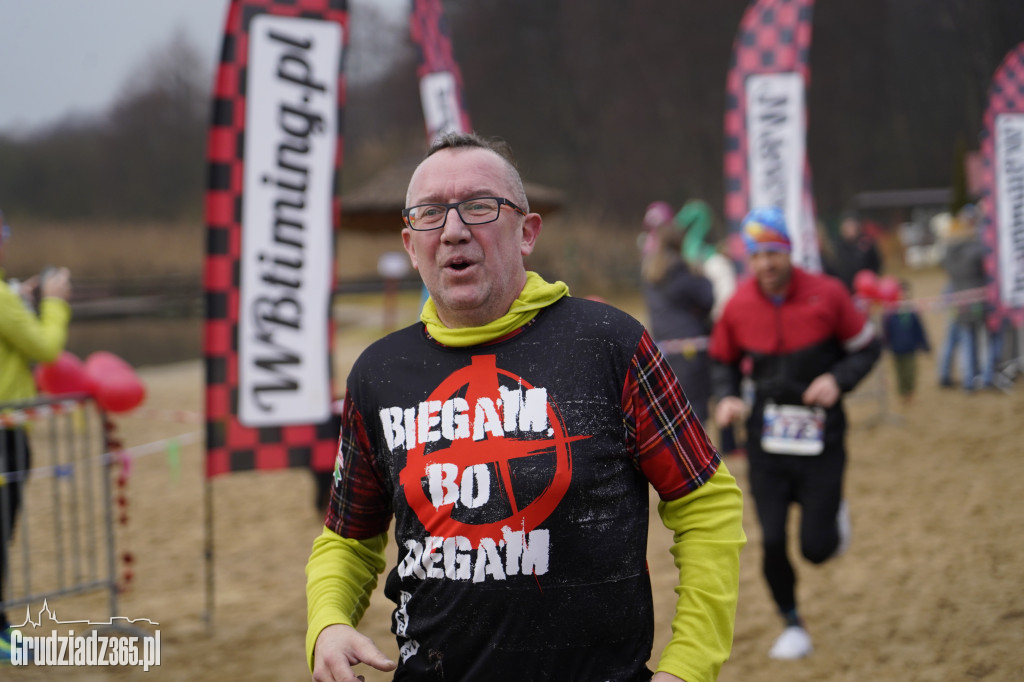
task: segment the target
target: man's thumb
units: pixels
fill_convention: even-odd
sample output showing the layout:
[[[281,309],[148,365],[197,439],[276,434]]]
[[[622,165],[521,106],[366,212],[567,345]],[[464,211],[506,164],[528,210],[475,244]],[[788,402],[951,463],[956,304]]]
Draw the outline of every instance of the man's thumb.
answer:
[[[367,638],[360,643],[358,647],[358,658],[364,663],[372,667],[382,671],[389,671],[394,670],[398,665],[390,659]]]

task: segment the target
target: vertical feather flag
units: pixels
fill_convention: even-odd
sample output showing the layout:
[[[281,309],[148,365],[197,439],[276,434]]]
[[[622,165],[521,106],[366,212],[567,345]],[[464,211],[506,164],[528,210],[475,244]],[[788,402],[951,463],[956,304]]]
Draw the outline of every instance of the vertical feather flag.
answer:
[[[994,307],[988,323],[994,329],[1008,318],[1016,327],[1024,323],[1024,43],[1020,43],[1007,54],[992,78],[982,137],[982,195],[980,204],[983,220],[982,236],[990,251],[985,264],[991,278],[989,298]]]
[[[333,462],[339,429],[333,414],[331,297],[334,285],[334,237],[339,215],[337,187],[341,164],[341,113],[344,101],[343,57],[347,27],[346,0],[232,0],[227,11],[221,58],[213,89],[213,110],[208,142],[207,247],[204,277],[205,296],[204,355],[206,368],[207,476],[241,470],[307,466],[315,460]]]
[[[410,22],[410,34],[419,51],[418,67],[417,72],[428,143],[432,143],[437,137],[449,132],[466,132],[471,130],[469,117],[463,100],[461,72],[454,58],[448,27],[440,0],[414,0]]]
[[[813,0],[753,0],[741,19],[728,78],[725,123],[725,216],[731,230],[736,231],[748,210],[761,206],[777,206],[784,211],[792,240],[794,262],[810,270],[821,270],[814,212],[810,172],[806,154],[806,117],[805,92],[809,79],[809,57]]]

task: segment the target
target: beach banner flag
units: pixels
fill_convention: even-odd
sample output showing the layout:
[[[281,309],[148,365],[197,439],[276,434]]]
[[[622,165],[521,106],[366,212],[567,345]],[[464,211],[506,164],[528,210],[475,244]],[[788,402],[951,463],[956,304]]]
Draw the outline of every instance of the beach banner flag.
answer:
[[[991,278],[989,297],[994,306],[989,319],[990,328],[996,329],[1005,319],[1017,326],[1024,324],[1024,42],[1008,53],[996,71],[991,81],[982,137],[982,195],[979,202],[983,220],[982,235],[990,250],[986,260],[986,269]]]
[[[410,20],[410,35],[419,52],[417,72],[428,143],[432,143],[437,137],[450,132],[467,132],[471,130],[469,118],[464,104],[461,72],[454,57],[447,23],[444,16],[441,0],[412,0],[413,4]]]
[[[806,116],[805,91],[809,81],[809,55],[812,27],[813,0],[753,0],[743,15],[735,42],[727,84],[725,123],[725,215],[730,231],[737,232],[744,216],[754,207],[776,206],[784,212],[792,241],[794,263],[813,271],[822,270],[815,222],[811,178],[806,152]]]
[[[331,297],[334,285],[334,238],[340,211],[337,189],[342,150],[341,113],[344,102],[343,61],[347,31],[346,0],[232,0],[227,11],[221,58],[214,82],[212,116],[208,140],[208,185],[206,197],[207,249],[204,276],[206,307],[204,335],[207,477],[234,471],[304,466],[330,469],[335,456],[339,429],[333,410]]]

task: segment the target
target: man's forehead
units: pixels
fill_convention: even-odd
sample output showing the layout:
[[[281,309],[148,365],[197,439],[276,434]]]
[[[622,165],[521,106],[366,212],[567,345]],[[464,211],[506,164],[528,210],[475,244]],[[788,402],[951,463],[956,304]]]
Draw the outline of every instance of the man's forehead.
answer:
[[[747,254],[750,259],[758,258],[767,259],[769,258],[778,260],[779,259],[787,259],[791,257],[791,253],[787,251],[774,249],[759,249]]]

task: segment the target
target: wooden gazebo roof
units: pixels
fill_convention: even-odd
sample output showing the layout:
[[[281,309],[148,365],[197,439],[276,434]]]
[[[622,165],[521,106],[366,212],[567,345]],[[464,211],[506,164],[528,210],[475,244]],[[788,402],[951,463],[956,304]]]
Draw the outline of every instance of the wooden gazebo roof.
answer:
[[[401,214],[410,177],[421,159],[416,158],[401,161],[385,168],[363,184],[342,195],[340,230],[383,234],[388,232],[397,233],[402,227]],[[564,202],[563,192],[554,188],[525,182],[524,187],[532,211],[546,216],[560,209]]]

